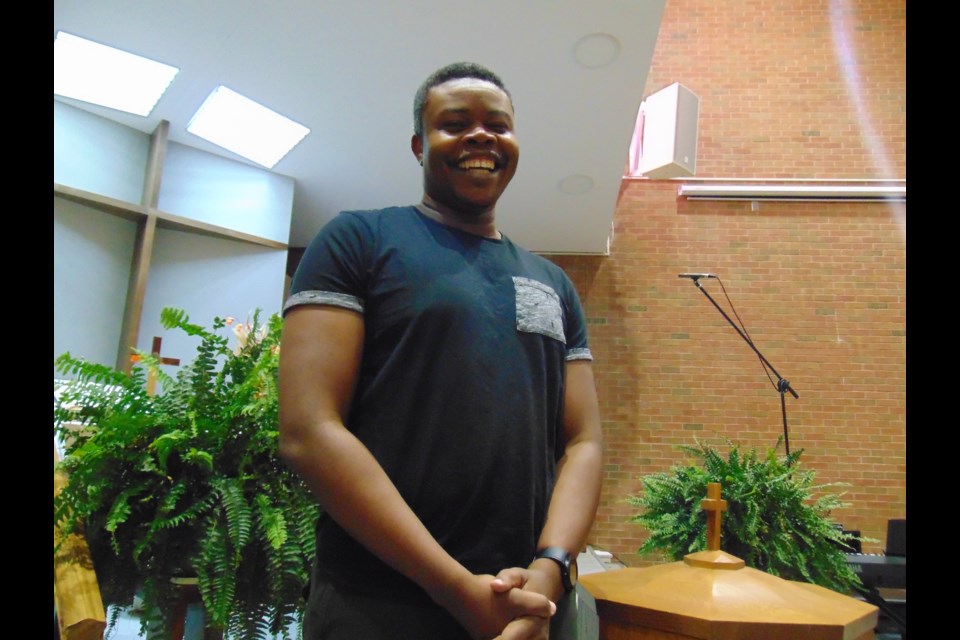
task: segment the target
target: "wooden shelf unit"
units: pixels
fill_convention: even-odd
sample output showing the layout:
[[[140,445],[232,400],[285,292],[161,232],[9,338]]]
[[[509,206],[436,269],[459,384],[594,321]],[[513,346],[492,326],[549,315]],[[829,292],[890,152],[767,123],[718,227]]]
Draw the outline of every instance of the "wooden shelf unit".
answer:
[[[84,205],[102,212],[136,222],[141,222],[151,216],[156,217],[156,227],[187,232],[243,242],[275,249],[286,250],[289,245],[274,240],[195,220],[142,205],[126,202],[68,186],[54,183],[54,196]]]
[[[129,372],[132,365],[129,355],[138,342],[146,287],[157,229],[167,229],[240,242],[285,251],[289,248],[286,243],[238,231],[163,211],[157,208],[168,141],[169,122],[161,121],[151,138],[145,171],[141,204],[128,202],[54,182],[54,196],[115,216],[134,222],[138,225],[126,298],[123,321],[118,347],[116,365],[117,370]]]

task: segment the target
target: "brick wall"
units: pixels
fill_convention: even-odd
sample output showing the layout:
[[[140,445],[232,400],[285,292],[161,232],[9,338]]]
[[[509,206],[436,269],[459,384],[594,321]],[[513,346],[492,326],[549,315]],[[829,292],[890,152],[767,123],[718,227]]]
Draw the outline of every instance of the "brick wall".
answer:
[[[906,516],[905,206],[875,203],[761,203],[756,211],[751,204],[679,201],[674,181],[625,180],[614,220],[615,235],[609,257],[553,256],[572,277],[583,299],[591,334],[606,443],[605,478],[600,510],[590,540],[637,567],[657,559],[636,556],[645,531],[628,521],[634,511],[623,500],[640,490],[639,477],[685,461],[676,444],[692,444],[695,438],[722,445],[728,438],[746,447],[771,447],[782,432],[779,396],[750,349],[697,288],[677,273],[704,270],[720,275],[735,308],[760,351],[797,390],[800,400],[786,397],[791,450],[803,449],[802,466],[816,470],[819,481],[850,483],[848,508],[833,514],[844,526],[880,540],[863,548],[874,553],[884,548],[887,519]],[[905,1],[818,2],[669,0],[644,96],[677,80],[700,96],[697,178],[903,179],[906,175],[905,106]],[[710,280],[707,291],[730,313],[718,282]]]

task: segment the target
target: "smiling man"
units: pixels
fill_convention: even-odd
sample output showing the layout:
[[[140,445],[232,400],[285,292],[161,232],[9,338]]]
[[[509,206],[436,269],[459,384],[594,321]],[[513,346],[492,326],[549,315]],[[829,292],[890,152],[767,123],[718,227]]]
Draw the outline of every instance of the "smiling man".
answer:
[[[432,87],[422,101],[416,101],[422,122],[412,137],[411,148],[424,167],[424,205],[444,216],[447,224],[487,237],[499,237],[495,227],[495,204],[513,177],[519,158],[519,146],[514,134],[512,101],[503,88],[488,81],[475,78],[456,78]]]
[[[495,205],[513,177],[519,161],[512,98],[497,75],[471,62],[442,67],[424,81],[416,94],[411,149],[423,168],[423,199],[418,205],[342,213],[324,227],[305,252],[286,303],[280,367],[280,453],[306,481],[323,508],[304,626],[306,640],[388,639],[547,638],[557,605],[567,607],[576,578],[576,559],[592,524],[599,496],[601,468],[600,423],[584,319],[577,294],[561,268],[513,244],[496,226]]]

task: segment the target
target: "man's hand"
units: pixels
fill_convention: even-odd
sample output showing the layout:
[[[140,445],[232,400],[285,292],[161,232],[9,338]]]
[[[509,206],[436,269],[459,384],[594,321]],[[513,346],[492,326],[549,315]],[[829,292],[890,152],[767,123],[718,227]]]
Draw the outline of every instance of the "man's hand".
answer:
[[[491,585],[493,589],[499,592],[505,592],[513,588],[542,594],[554,602],[564,595],[559,568],[553,560],[541,558],[533,561],[530,566],[526,568],[514,567],[505,569],[500,571]]]
[[[438,604],[445,608],[466,628],[473,638],[479,639],[500,638],[546,638],[546,635],[517,635],[503,636],[502,632],[508,631],[514,623],[523,620],[531,620],[519,627],[524,628],[537,625],[537,621],[543,621],[544,629],[549,629],[549,620],[556,610],[556,605],[546,596],[533,590],[526,590],[521,587],[529,580],[516,573],[510,573],[504,578],[488,575],[476,575],[438,600]],[[516,572],[527,571],[516,568]]]
[[[526,616],[514,620],[507,625],[502,632],[495,640],[549,640],[550,624],[551,620],[533,616]]]
[[[559,598],[563,592],[559,572],[555,563],[549,560],[537,560],[527,569],[515,567],[502,570],[491,584],[492,589],[502,593],[512,590],[518,590],[530,593],[538,593],[551,598],[551,604],[554,598]],[[536,615],[519,616],[505,626],[496,640],[549,640],[550,618]],[[557,611],[554,604],[553,612]]]

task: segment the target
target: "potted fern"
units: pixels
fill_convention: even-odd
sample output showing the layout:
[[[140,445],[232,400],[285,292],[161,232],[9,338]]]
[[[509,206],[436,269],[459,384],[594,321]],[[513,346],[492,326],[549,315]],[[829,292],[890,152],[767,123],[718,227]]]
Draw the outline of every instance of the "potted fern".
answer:
[[[258,311],[248,323],[236,323],[230,318],[215,318],[211,330],[192,323],[182,310],[167,308],[161,313],[162,326],[199,337],[198,354],[172,377],[161,371],[156,356],[140,352],[138,364],[130,374],[64,354],[54,362],[66,379],[55,392],[54,431],[66,445],[62,467],[69,483],[54,499],[54,522],[64,533],[83,532],[89,545],[105,605],[114,605],[107,630],[115,626],[119,610],[133,605],[135,596],[141,604],[141,633],[168,637],[180,579],[196,578],[204,609],[206,626],[230,638],[251,639],[284,636],[302,614],[302,593],[314,552],[314,527],[320,511],[303,482],[279,460],[277,373],[281,319],[276,313],[261,325]],[[155,376],[162,392],[151,396],[146,390],[147,375]],[[237,345],[231,349],[228,334],[231,324]]]
[[[831,517],[832,510],[846,506],[838,489],[848,486],[843,483],[816,484],[814,471],[800,469],[801,449],[783,457],[776,454],[782,438],[762,456],[754,448],[742,454],[738,445],[730,442],[726,458],[713,446],[697,441],[695,446],[681,445],[680,449],[694,458],[699,464],[676,465],[668,472],[655,473],[641,478],[644,493],[628,497],[629,504],[643,509],[631,521],[644,526],[651,534],[639,550],[640,554],[659,552],[674,561],[681,560],[686,554],[707,549],[707,515],[700,507],[700,502],[707,494],[707,483],[721,483],[723,497],[729,505],[721,520],[722,550],[743,560],[747,566],[787,579],[808,582],[845,594],[852,594],[862,583],[846,561],[845,550],[854,540],[869,540],[843,531]]]

